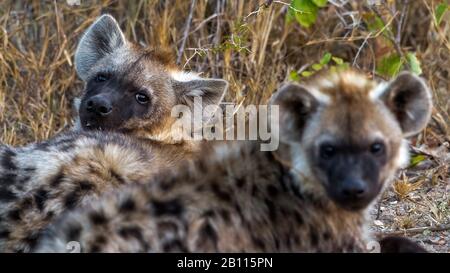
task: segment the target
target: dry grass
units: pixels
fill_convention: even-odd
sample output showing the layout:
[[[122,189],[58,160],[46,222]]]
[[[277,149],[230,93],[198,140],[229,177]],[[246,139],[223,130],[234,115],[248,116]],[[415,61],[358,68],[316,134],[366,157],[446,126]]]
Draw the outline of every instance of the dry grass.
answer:
[[[392,216],[392,227],[422,225],[414,219],[433,217],[432,208],[436,207],[439,213],[440,203],[449,203],[448,194],[444,192],[439,200],[427,200],[425,189],[445,189],[450,182],[449,168],[450,96],[450,28],[449,11],[439,27],[434,20],[435,5],[443,1],[427,0],[408,1],[400,0],[384,0],[382,5],[371,10],[361,1],[332,0],[327,9],[321,9],[317,23],[308,30],[295,23],[287,24],[285,20],[287,6],[280,1],[251,1],[199,0],[195,1],[187,38],[183,39],[192,1],[181,0],[95,1],[81,0],[81,6],[69,6],[66,1],[36,0],[24,1],[2,0],[0,7],[0,142],[17,145],[48,138],[70,124],[72,115],[71,102],[82,90],[82,83],[76,76],[72,62],[74,51],[81,34],[100,13],[109,12],[118,19],[128,38],[136,42],[158,47],[169,48],[175,56],[179,56],[180,65],[189,70],[203,71],[210,76],[226,78],[231,84],[226,100],[244,104],[265,102],[281,82],[285,81],[291,71],[303,71],[307,66],[319,61],[327,51],[377,78],[375,70],[377,61],[388,51],[403,53],[407,51],[415,52],[422,65],[423,74],[430,84],[434,93],[435,109],[433,115],[433,121],[424,133],[414,139],[415,154],[423,155],[425,159],[396,183],[397,194],[405,197],[400,202],[414,207],[414,216]],[[394,41],[395,49],[387,48],[383,36],[369,31],[361,18],[374,12],[380,15],[391,30],[388,38]],[[418,205],[412,202],[416,192],[422,194],[426,204]],[[389,201],[399,197],[394,194]],[[409,185],[420,180],[419,184]]]

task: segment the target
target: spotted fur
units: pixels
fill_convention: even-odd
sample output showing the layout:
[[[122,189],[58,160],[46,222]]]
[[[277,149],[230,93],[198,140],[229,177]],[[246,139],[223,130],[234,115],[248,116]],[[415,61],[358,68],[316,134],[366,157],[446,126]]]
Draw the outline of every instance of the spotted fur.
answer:
[[[0,168],[0,251],[15,252],[27,251],[34,246],[35,240],[29,239],[37,237],[41,229],[55,217],[63,212],[74,208],[96,198],[105,192],[133,183],[142,183],[158,171],[175,167],[178,163],[193,156],[194,151],[180,145],[172,144],[165,144],[153,141],[138,141],[134,138],[117,133],[87,132],[73,132],[60,135],[48,141],[18,148],[6,146],[0,146],[0,157],[2,161]]]

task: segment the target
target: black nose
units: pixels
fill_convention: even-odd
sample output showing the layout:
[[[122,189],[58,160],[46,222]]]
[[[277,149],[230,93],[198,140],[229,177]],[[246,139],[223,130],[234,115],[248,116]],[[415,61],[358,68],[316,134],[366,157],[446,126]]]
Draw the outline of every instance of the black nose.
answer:
[[[348,179],[344,181],[344,182],[341,189],[341,195],[344,199],[349,200],[357,200],[362,199],[366,197],[368,191],[366,183],[364,181],[357,179]]]
[[[110,101],[103,96],[99,95],[98,95],[89,99],[86,103],[86,107],[87,111],[94,113],[95,113],[101,116],[105,116],[109,115],[112,111],[112,106]]]

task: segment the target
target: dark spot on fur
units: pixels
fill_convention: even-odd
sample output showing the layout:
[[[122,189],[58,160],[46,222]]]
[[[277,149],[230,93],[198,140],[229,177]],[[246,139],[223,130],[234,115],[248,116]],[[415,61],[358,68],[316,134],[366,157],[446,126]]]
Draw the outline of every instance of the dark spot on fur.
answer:
[[[204,162],[200,160],[199,162],[198,160],[198,164],[197,164],[199,172],[202,173],[207,173],[207,168],[205,162]]]
[[[87,192],[93,190],[95,188],[94,184],[88,181],[80,181],[79,184],[79,189],[84,192]]]
[[[99,245],[103,245],[107,242],[107,238],[106,237],[102,235],[98,235],[95,239],[95,243]]]
[[[303,217],[300,212],[296,211],[295,210],[294,215],[295,219],[298,225],[302,225],[304,224],[304,220]]]
[[[267,187],[267,191],[269,195],[269,197],[274,198],[277,196],[278,196],[279,192],[279,191],[276,187],[272,185],[268,185]]]
[[[8,214],[8,219],[10,219],[12,221],[17,221],[21,220],[21,210],[19,209],[13,209],[15,210],[11,210]]]
[[[264,250],[266,247],[265,242],[259,238],[255,237],[252,236],[252,240],[255,245],[258,249]]]
[[[0,239],[4,238],[8,238],[11,232],[8,230],[1,230],[0,233]]]
[[[89,216],[90,221],[95,225],[103,225],[107,223],[107,219],[104,214],[103,214],[99,212],[92,212]]]
[[[42,189],[38,189],[36,193],[34,195],[34,199],[37,207],[41,212],[44,208],[45,202],[46,202],[48,198],[48,194],[49,194],[47,190],[40,188]]]
[[[75,148],[75,143],[71,142],[73,143],[66,143],[59,146],[58,147],[58,151],[65,152],[67,152]]]
[[[51,179],[50,184],[53,187],[57,187],[62,181],[64,177],[64,175],[62,171],[61,170]]]
[[[219,212],[221,216],[225,222],[226,223],[230,223],[231,219],[230,220],[230,215],[229,211],[228,211],[225,209],[220,209]]]
[[[325,231],[323,234],[323,236],[322,236],[324,240],[329,240],[331,237],[331,235],[329,231]]]
[[[27,244],[31,249],[35,248],[36,245],[40,236],[41,231],[36,231],[38,232],[33,232],[33,233],[29,235],[23,240],[25,244]]]
[[[30,173],[34,173],[36,170],[36,168],[34,167],[27,167],[23,169],[25,172]]]
[[[95,244],[94,243],[91,247],[90,245],[90,251],[88,252],[93,253],[97,253],[101,251],[101,247],[99,245]]]
[[[169,241],[164,244],[163,247],[162,246],[164,252],[186,252],[186,248],[182,242],[178,239],[174,239],[174,240]]]
[[[162,191],[168,191],[173,188],[175,184],[175,181],[172,177],[166,181],[163,181],[159,186]]]
[[[64,199],[64,206],[68,209],[73,209],[79,201],[80,197],[80,194],[78,190],[75,190],[67,195]]]
[[[131,226],[129,227],[124,227],[119,229],[119,235],[125,239],[133,239],[131,238],[137,239],[140,243],[143,249],[143,251],[147,250],[149,247],[146,241],[145,241],[140,228],[135,226]]]
[[[119,182],[119,184],[126,184],[126,183],[125,179],[113,170],[110,170],[111,176]]]
[[[175,222],[169,221],[162,221],[157,223],[157,228],[160,239],[164,237],[166,233],[170,233],[177,234],[178,232],[178,226]]]
[[[264,201],[267,207],[271,221],[275,222],[277,219],[277,212],[275,206],[275,204],[269,199],[267,197]]]
[[[6,186],[15,184],[16,182],[17,175],[14,173],[4,173],[0,178],[0,186]]]
[[[28,184],[27,181],[28,183],[31,179],[31,175],[25,175],[18,180],[18,184]],[[18,190],[20,187],[22,191],[23,190],[23,186],[21,185],[18,185],[16,186]]]
[[[208,210],[203,213],[203,217],[215,217],[216,215],[215,211],[211,210]]]
[[[241,178],[237,178],[236,180],[236,184],[238,188],[242,188],[245,184],[246,180],[245,182],[245,179]]]
[[[33,206],[33,202],[32,197],[29,196],[29,197],[24,198],[20,204],[22,210],[26,210],[32,208]]]
[[[46,214],[45,219],[46,221],[50,221],[54,216],[54,212],[52,211],[50,211]]]
[[[258,187],[254,184],[252,187],[251,193],[252,197],[256,197],[259,191]]]
[[[78,240],[82,229],[80,225],[76,224],[77,225],[73,225],[69,226],[69,228],[67,232],[67,239],[70,241],[74,241]]]
[[[202,192],[205,191],[205,187],[203,184],[201,185],[196,186],[195,190],[198,192]]]
[[[17,167],[14,163],[14,159],[16,155],[16,154],[13,150],[7,149],[2,155],[1,163],[0,163],[3,168],[7,171],[14,171],[18,168]]]
[[[275,245],[276,249],[280,249],[280,242],[278,238],[276,237],[274,238],[275,242]]]
[[[210,223],[209,224],[208,222],[204,224],[200,230],[200,238],[209,239],[215,244],[217,243],[218,237],[217,233],[216,232]]]
[[[37,150],[46,151],[48,150],[49,146],[50,146],[48,142],[41,142],[37,144],[36,147]]]
[[[221,189],[218,183],[213,183],[211,187],[212,190],[217,197],[222,200],[227,202],[231,201],[231,197],[229,193]]]
[[[130,212],[134,210],[135,210],[136,206],[135,201],[131,198],[127,198],[125,201],[120,204],[119,211],[124,212]]]
[[[245,221],[245,218],[242,212],[242,210],[239,204],[236,202],[234,205],[234,207],[237,212],[243,221]]]
[[[153,201],[152,204],[153,209],[154,213],[156,216],[167,215],[173,215],[178,216],[184,212],[184,209],[179,199],[172,199],[174,200],[166,201]]]
[[[123,227],[119,229],[119,235],[124,238],[127,239],[131,237],[142,239],[143,238],[142,236],[141,229],[137,227]]]
[[[314,247],[318,245],[319,240],[318,235],[315,229],[313,228],[315,227],[310,227],[310,238],[312,246],[314,246]]]

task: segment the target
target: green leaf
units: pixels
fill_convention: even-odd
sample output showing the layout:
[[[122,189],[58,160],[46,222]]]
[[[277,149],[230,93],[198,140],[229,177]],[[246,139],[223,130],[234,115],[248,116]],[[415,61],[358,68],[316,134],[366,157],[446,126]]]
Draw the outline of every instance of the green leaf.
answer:
[[[320,61],[320,64],[325,65],[329,63],[332,57],[332,54],[327,52],[322,58]]]
[[[289,75],[289,80],[294,81],[299,81],[300,79],[300,78],[297,71],[291,71]]]
[[[312,0],[292,0],[289,9],[288,16],[288,22],[290,17],[294,16],[300,25],[307,28],[314,24],[317,18],[318,9],[318,5],[317,7]],[[291,15],[289,15],[290,12]]]
[[[347,70],[350,66],[350,64],[346,62],[345,63],[339,64],[337,67],[341,70]]]
[[[408,52],[406,56],[408,63],[409,63],[411,72],[412,72],[417,75],[421,75],[422,73],[422,71],[420,62],[417,58],[415,53]]]
[[[315,5],[319,7],[325,7],[328,1],[329,0],[312,0]]]
[[[342,58],[336,57],[333,56],[332,59],[337,65],[341,65],[344,64],[344,60]]]
[[[398,54],[393,54],[391,55],[383,58],[378,62],[376,70],[377,72],[378,73],[384,76],[390,77],[394,77],[395,76],[400,72],[403,67],[403,62],[401,58]]]
[[[381,30],[385,27],[385,25],[380,17],[373,13],[369,13],[364,16],[365,20],[366,23],[369,30],[369,31],[376,32],[380,31]]]
[[[311,71],[303,71],[301,74],[301,76],[305,77],[309,77],[315,73]]]
[[[436,7],[435,16],[436,24],[439,26],[442,21],[444,14],[450,9],[450,5],[449,5],[445,3],[441,3]]]
[[[313,64],[311,67],[314,69],[312,70],[318,71],[322,69],[323,67],[323,65],[321,64]]]
[[[412,157],[410,161],[410,167],[413,167],[417,165],[421,162],[425,160],[426,158],[426,156],[422,155],[417,155],[413,157]]]

